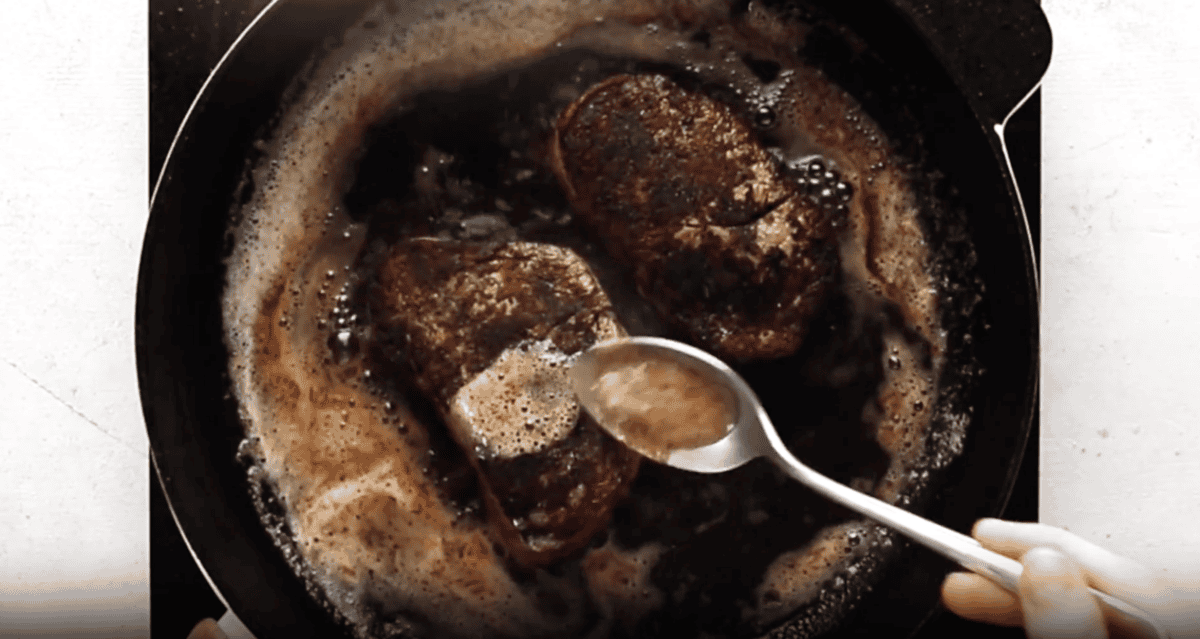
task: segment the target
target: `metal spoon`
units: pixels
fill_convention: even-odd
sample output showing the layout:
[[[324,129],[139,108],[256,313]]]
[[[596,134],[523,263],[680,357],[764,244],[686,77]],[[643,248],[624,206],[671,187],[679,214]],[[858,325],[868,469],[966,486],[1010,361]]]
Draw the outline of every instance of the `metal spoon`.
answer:
[[[718,473],[734,469],[758,457],[766,457],[786,473],[825,497],[898,531],[1015,594],[1023,566],[1018,561],[984,548],[977,540],[831,480],[803,464],[787,450],[758,399],[744,379],[716,357],[688,345],[662,338],[634,337],[607,341],[594,345],[579,357],[571,369],[572,384],[582,406],[609,432],[638,452],[679,469],[702,473]],[[726,435],[712,443],[695,448],[664,451],[660,448],[648,448],[621,431],[622,419],[614,419],[612,385],[600,382],[621,374],[621,367],[642,359],[690,372],[689,381],[702,380],[718,392],[700,393],[708,398],[724,396],[737,405],[724,407],[734,420]],[[1109,623],[1140,633],[1134,636],[1170,637],[1156,619],[1138,607],[1090,587]],[[628,389],[646,400],[647,385],[642,383]],[[682,412],[670,405],[659,413]]]

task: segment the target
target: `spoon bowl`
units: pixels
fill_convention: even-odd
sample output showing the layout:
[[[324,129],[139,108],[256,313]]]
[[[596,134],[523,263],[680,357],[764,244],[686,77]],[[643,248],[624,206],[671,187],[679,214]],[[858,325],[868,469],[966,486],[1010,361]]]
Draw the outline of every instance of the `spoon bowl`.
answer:
[[[756,458],[768,454],[771,445],[764,439],[767,431],[762,425],[769,422],[756,396],[742,377],[713,355],[682,343],[662,338],[637,337],[605,341],[595,345],[580,356],[571,369],[572,383],[581,404],[608,432],[640,454],[670,466],[698,473],[719,473],[735,469]],[[683,429],[695,429],[706,425],[696,423],[697,411],[686,410],[681,399],[693,404],[700,396],[711,405],[724,400],[725,406],[710,406],[699,412],[728,420],[723,424],[712,424],[710,441],[697,447],[670,446],[670,441],[653,441],[636,436],[620,425],[634,413],[645,413],[650,405],[661,406],[666,420],[656,420],[659,427],[676,425]],[[637,366],[647,360],[661,364],[654,371],[660,383],[651,383]],[[671,388],[689,384],[691,392],[673,392]]]
[[[578,357],[571,370],[572,384],[581,405],[609,433],[639,453],[670,466],[691,472],[716,473],[732,470],[758,457],[765,457],[790,476],[829,499],[892,528],[1015,594],[1022,569],[1020,562],[985,548],[975,539],[835,481],[809,468],[794,456],[783,443],[753,390],[737,372],[709,353],[673,340],[650,337],[631,337],[597,343]],[[1142,636],[1167,638],[1168,633],[1155,618],[1136,606],[1091,587],[1109,623]],[[700,430],[709,433],[683,446],[681,431]],[[695,411],[695,404],[705,404]]]

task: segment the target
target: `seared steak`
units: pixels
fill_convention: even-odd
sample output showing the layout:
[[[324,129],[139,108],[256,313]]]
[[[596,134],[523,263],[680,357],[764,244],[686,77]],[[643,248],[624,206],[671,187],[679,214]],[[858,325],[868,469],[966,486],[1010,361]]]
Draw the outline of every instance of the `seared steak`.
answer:
[[[456,441],[475,465],[494,529],[511,556],[528,565],[543,565],[581,548],[608,523],[612,506],[626,494],[640,458],[601,430],[579,408],[566,376],[572,357],[597,341],[623,335],[609,301],[585,263],[570,250],[551,245],[522,242],[495,244],[418,238],[402,241],[390,248],[369,301],[389,359],[411,370],[413,384],[434,402]]]
[[[767,152],[752,130],[727,105],[698,93],[687,91],[664,77],[616,75],[592,87],[560,114],[552,153],[555,170],[582,224],[599,237],[614,256],[630,265],[636,287],[666,322],[683,329],[695,342],[723,357],[743,360],[772,358],[794,353],[805,334],[807,323],[821,303],[830,280],[834,257],[831,234],[830,206],[807,194]]]

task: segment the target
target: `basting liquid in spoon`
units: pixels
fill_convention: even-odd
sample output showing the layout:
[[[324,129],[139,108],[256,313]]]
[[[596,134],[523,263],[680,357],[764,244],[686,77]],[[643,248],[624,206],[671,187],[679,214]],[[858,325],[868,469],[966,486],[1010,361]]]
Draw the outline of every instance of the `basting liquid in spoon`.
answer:
[[[733,429],[737,416],[737,395],[727,386],[714,383],[706,369],[683,360],[662,358],[653,346],[620,339],[590,350],[580,357],[572,370],[578,395],[588,394],[583,403],[587,410],[614,437],[639,453],[660,463],[672,465],[671,455],[676,452],[701,449],[726,438]]]
[[[667,338],[635,337],[600,342],[581,354],[571,369],[572,384],[582,406],[609,433],[643,456],[679,469],[702,473],[717,473],[731,470],[759,457],[766,457],[790,476],[829,499],[896,530],[1015,594],[1023,567],[1018,561],[986,549],[975,539],[836,482],[804,465],[786,449],[753,390],[742,377],[713,355]],[[1110,626],[1142,636],[1166,638],[1170,636],[1155,618],[1136,606],[1090,587]]]

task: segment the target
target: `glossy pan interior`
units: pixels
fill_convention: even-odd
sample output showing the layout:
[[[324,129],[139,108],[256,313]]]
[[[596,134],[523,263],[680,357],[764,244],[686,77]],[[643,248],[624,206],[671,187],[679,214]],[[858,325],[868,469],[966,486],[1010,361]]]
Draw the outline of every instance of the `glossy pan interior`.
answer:
[[[178,523],[201,565],[229,605],[258,636],[272,636],[285,628],[295,636],[337,636],[342,633],[305,591],[261,526],[236,458],[242,430],[229,389],[220,318],[220,296],[225,277],[221,259],[228,251],[227,223],[239,181],[253,155],[251,142],[268,127],[297,72],[362,10],[361,4],[302,1],[271,4],[235,45],[204,88],[171,149],[153,196],[138,285],[136,336],[139,378],[155,468]],[[1050,41],[1044,17],[1033,1],[994,2],[985,7],[954,1],[914,4],[901,0],[857,0],[823,3],[831,21],[827,37],[810,39],[810,46],[828,47],[829,74],[854,94],[886,128],[915,130],[928,163],[945,173],[967,218],[986,292],[978,309],[979,321],[989,326],[973,350],[982,372],[970,401],[975,414],[963,454],[948,470],[943,489],[925,506],[927,515],[963,531],[978,517],[999,514],[1006,502],[1028,434],[1036,400],[1037,340],[1037,274],[1028,230],[995,126],[1035,85],[1048,62]],[[945,565],[923,551],[905,550],[834,634],[887,633],[916,628],[931,609]],[[857,57],[845,52],[837,24],[846,25],[870,44],[870,55]]]

